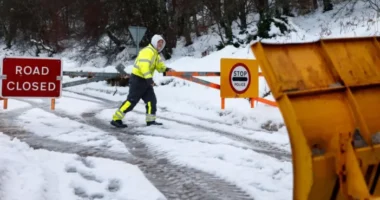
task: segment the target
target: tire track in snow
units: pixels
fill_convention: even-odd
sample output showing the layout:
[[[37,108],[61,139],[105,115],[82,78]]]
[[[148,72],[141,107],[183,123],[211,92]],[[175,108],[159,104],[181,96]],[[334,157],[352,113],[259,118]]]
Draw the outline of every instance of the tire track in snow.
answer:
[[[185,113],[176,111],[168,111],[166,107],[157,106],[157,109],[160,109],[161,112],[168,112],[179,115],[189,117],[191,117],[201,121],[205,121],[209,123],[225,125],[231,127],[235,126],[235,124],[211,119]],[[107,101],[119,104],[123,103],[120,101],[111,101],[111,100],[100,97],[98,97],[91,95],[79,92],[68,90],[63,90],[66,92],[75,94],[85,96],[89,98],[97,99],[98,101],[92,100],[90,101],[99,103],[99,101],[103,101]],[[271,133],[274,131],[271,131],[263,129],[255,129],[244,127],[238,127],[241,129],[248,131],[257,131]],[[109,93],[104,92],[103,89],[99,89],[91,88],[91,90],[102,93],[109,94]],[[144,103],[139,102],[138,104],[139,104],[143,105]],[[67,96],[70,97],[75,98],[77,97]],[[114,92],[108,91],[110,92],[110,94]]]
[[[244,136],[238,135],[228,131],[225,131],[207,126],[192,123],[166,117],[158,116],[158,118],[177,123],[194,127],[203,130],[213,132],[226,137],[235,141],[240,142],[247,145],[251,147],[255,147],[255,151],[261,152],[267,155],[278,159],[283,160],[291,161],[291,153],[287,151],[275,146],[271,143],[265,141],[252,139]],[[77,92],[73,92],[73,93],[87,97],[96,99],[102,101],[106,104],[110,106],[114,106],[116,102],[101,97],[97,97],[90,95]],[[144,112],[133,110],[132,112],[143,115],[146,113]],[[213,121],[209,123],[214,123]],[[195,118],[197,117],[191,116]],[[71,92],[73,91],[68,91]],[[219,123],[222,124],[224,123]]]
[[[39,103],[27,100],[19,100],[29,103],[35,108],[39,108],[47,112],[49,112],[61,117],[68,118],[72,120],[84,123],[104,131],[118,138],[117,139],[125,144],[133,156],[133,162],[129,162],[138,166],[143,171],[146,176],[155,186],[159,190],[170,200],[232,200],[249,200],[253,199],[244,191],[239,188],[235,185],[208,173],[195,169],[170,163],[164,155],[159,155],[152,152],[147,145],[142,142],[135,136],[132,134],[139,134],[136,130],[128,129],[124,132],[109,126],[105,126],[103,121],[94,117],[96,112],[84,113],[81,118],[60,112],[50,110],[47,104]],[[131,134],[125,133],[129,131]]]
[[[47,109],[51,106],[46,103],[39,103],[29,100],[22,99],[24,100],[18,100],[30,104],[28,109],[24,108],[20,108],[12,110],[12,112],[7,112],[7,117],[12,119],[33,108],[39,108],[47,112],[51,113],[60,117],[65,118],[85,124],[88,124],[83,118],[95,117],[96,113],[97,113],[108,107],[106,107],[94,110],[90,112],[85,112],[82,114],[82,118],[77,116],[73,116],[62,112],[58,112]],[[203,144],[216,145],[222,144],[232,146],[236,148],[239,148],[244,150],[249,149],[257,152],[266,154],[268,152],[264,150],[260,150],[244,146],[241,146],[228,143],[227,144],[221,143],[212,142],[204,140],[198,139],[181,138],[165,135],[161,135],[151,134],[139,131],[139,132],[135,131],[128,134],[138,136],[148,136],[152,137],[169,139],[203,143]],[[137,126],[132,124],[127,126],[130,131],[141,126]],[[109,126],[109,124],[102,121],[100,122],[105,126]],[[2,126],[6,127],[13,127],[8,124]],[[41,138],[39,139],[43,139],[46,137],[39,136],[35,136]],[[90,101],[96,103],[102,103],[95,101]],[[74,97],[67,96],[67,98],[72,98]],[[81,101],[86,99],[80,98]],[[2,115],[0,112],[0,117]],[[14,120],[9,120],[12,122]],[[57,139],[53,141],[58,141]]]
[[[45,110],[45,111],[51,106],[47,104],[41,105],[32,101],[18,99],[18,101],[22,101],[27,103],[31,105],[25,107],[14,109],[10,111],[0,113],[0,131],[7,135],[13,139],[16,138],[26,143],[31,147],[35,149],[44,149],[57,152],[66,153],[77,154],[84,157],[89,156],[105,158],[131,163],[133,162],[130,155],[110,150],[106,148],[95,147],[91,146],[86,146],[75,143],[56,140],[36,135],[33,133],[13,124],[13,122],[17,120],[16,118],[29,110],[33,109],[35,105],[36,106]],[[53,112],[49,110],[52,114],[57,114]]]
[[[64,153],[68,153],[77,154],[84,157],[89,156],[99,157],[117,160],[126,162],[130,163],[132,160],[129,155],[123,154],[115,151],[111,151],[105,148],[94,147],[81,145],[77,143],[67,142],[52,139],[36,135],[18,126],[13,125],[13,123],[19,115],[29,110],[35,108],[31,106],[37,103],[23,100],[18,101],[23,101],[31,104],[32,105],[22,108],[18,108],[11,111],[5,112],[0,113],[0,131],[12,138],[16,138],[26,143],[33,148],[38,149],[44,149]],[[44,106],[38,105],[40,107]]]
[[[232,199],[237,200],[243,200],[254,199],[237,187],[237,186],[215,176],[193,168],[173,164],[167,159],[165,155],[160,155],[151,150],[147,145],[135,136],[136,132],[132,129],[125,129],[122,131],[118,129],[105,125],[103,121],[94,117],[92,112],[82,115],[90,125],[111,133],[121,141],[125,143],[132,154],[137,158],[138,162],[137,164],[151,182],[169,199],[183,200],[188,199],[197,199],[201,200],[205,199],[210,200],[228,200]]]
[[[146,126],[144,125],[134,125],[133,123],[129,123],[131,124],[128,124],[128,128],[124,130],[130,130],[129,135],[140,136],[145,136],[175,140],[180,141],[197,142],[205,144],[214,145],[226,145],[234,147],[239,149],[246,150],[248,149],[258,153],[264,154],[284,161],[291,161],[291,158],[288,157],[271,151],[259,149],[244,145],[240,146],[235,144],[228,143],[224,143],[212,142],[200,139],[193,139],[177,137],[176,136],[162,135],[151,134],[144,131],[138,131],[134,129],[139,128]],[[84,112],[82,115],[83,118],[95,118],[96,113],[97,113],[103,109],[100,109],[95,111],[89,112]],[[98,123],[102,124],[107,127],[110,126],[108,122],[109,121],[105,121],[98,119]],[[210,131],[214,134],[215,132]],[[67,116],[65,117],[69,117],[71,116]],[[111,130],[115,130],[117,129],[113,129]]]
[[[134,160],[130,157],[132,156],[126,154],[109,150],[105,148],[93,147],[89,146],[85,146],[75,143],[60,141],[38,136],[25,130],[20,127],[6,128],[6,124],[5,126],[2,120],[0,123],[0,131],[7,135],[13,139],[16,138],[23,142],[27,143],[31,147],[35,149],[45,149],[50,151],[54,151],[63,153],[67,153],[76,154],[83,157],[91,156],[96,157],[106,158],[110,159],[117,160],[129,163],[133,163]]]

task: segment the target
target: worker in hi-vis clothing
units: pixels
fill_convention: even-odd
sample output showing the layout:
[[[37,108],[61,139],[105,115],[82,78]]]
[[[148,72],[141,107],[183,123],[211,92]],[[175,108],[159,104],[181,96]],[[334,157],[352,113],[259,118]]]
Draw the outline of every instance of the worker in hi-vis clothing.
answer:
[[[129,93],[126,100],[119,108],[114,114],[111,123],[114,127],[122,128],[129,127],[125,124],[123,124],[122,119],[124,118],[125,114],[132,110],[141,98],[146,105],[146,122],[148,126],[153,125],[162,125],[162,123],[156,122],[156,104],[157,102],[153,87],[155,84],[152,78],[155,70],[161,73],[169,71],[173,71],[169,68],[164,65],[159,54],[165,46],[166,42],[161,35],[154,35],[151,40],[151,43],[140,51],[136,59],[133,67],[131,76],[129,80]]]

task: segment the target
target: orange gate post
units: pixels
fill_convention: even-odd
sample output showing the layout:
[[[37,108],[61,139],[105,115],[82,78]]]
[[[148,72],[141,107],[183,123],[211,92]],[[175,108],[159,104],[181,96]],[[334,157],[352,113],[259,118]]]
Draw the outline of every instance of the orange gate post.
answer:
[[[53,99],[55,98],[51,99],[51,110],[55,110],[55,99]]]
[[[0,96],[0,101],[3,100],[3,109],[7,109],[8,105],[8,99],[4,98],[1,98]]]

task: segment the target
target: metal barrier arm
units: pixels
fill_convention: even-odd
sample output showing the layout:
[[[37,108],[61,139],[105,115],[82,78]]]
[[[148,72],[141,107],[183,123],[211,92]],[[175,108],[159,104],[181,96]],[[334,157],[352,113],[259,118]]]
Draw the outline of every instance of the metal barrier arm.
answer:
[[[115,73],[97,72],[83,72],[67,71],[63,71],[63,76],[78,77],[86,77],[91,78],[93,77],[106,79],[118,77],[123,76],[119,73]]]
[[[183,77],[200,76],[220,76],[220,72],[189,72],[191,71],[187,72],[183,72],[169,71],[170,72],[166,72],[165,71],[164,76],[170,76]]]
[[[174,76],[185,80],[186,80],[196,83],[209,87],[216,89],[220,89],[220,85],[215,83],[210,83],[212,82],[207,81],[197,78],[189,76]]]
[[[179,78],[186,80],[203,85],[209,87],[220,90],[220,85],[215,83],[210,83],[212,82],[207,81],[194,77],[195,76],[220,76],[220,72],[183,72],[169,71],[171,72],[166,72],[165,71],[164,76],[171,76]]]
[[[79,85],[93,82],[102,81],[105,79],[103,78],[93,77],[95,78],[92,78],[81,80],[70,82],[64,83],[62,84],[62,88],[70,87]]]
[[[174,76],[178,77],[179,76],[183,77],[192,76],[219,76],[222,74],[219,72],[190,72],[192,71],[184,72],[179,72],[173,71],[175,72],[171,71],[173,72],[166,72],[165,71],[164,76]],[[259,71],[259,76],[263,76],[264,75],[260,72]]]
[[[118,73],[98,72],[86,72],[80,71],[82,72],[64,71],[63,74],[64,76],[77,77],[86,77],[89,79],[75,81],[62,84],[63,88],[75,86],[79,85],[93,82],[102,81],[108,79],[120,77],[130,77],[130,74],[125,72],[125,66],[121,64],[119,64],[115,67],[118,72]]]

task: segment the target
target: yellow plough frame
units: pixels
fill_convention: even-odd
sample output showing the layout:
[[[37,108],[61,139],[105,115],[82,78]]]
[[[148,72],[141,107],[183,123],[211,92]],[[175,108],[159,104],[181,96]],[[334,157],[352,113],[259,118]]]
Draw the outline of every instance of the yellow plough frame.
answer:
[[[265,44],[259,42],[251,46],[274,97],[278,104],[288,130],[291,144],[293,160],[294,184],[293,199],[302,200],[333,200],[354,199],[367,200],[380,199],[380,102],[380,37],[366,37],[364,38],[327,39],[309,43],[289,44]]]

